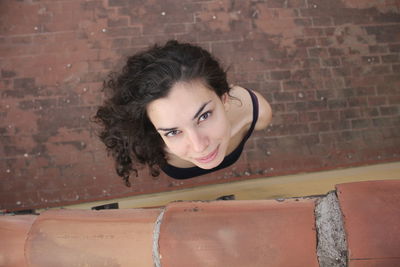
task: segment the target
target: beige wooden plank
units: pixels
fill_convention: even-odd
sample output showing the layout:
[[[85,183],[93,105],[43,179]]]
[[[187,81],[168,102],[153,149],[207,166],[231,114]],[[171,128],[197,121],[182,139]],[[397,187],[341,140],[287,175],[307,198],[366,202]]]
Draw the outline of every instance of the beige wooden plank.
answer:
[[[201,186],[191,188],[159,193],[149,194],[116,199],[104,201],[100,201],[67,206],[64,208],[90,209],[91,207],[105,204],[118,202],[120,208],[133,208],[162,206],[172,201],[181,200],[213,200],[220,196],[234,194],[237,200],[254,199],[267,199],[284,198],[306,196],[325,194],[333,189],[336,184],[359,181],[374,180],[379,180],[400,179],[400,162],[389,163],[359,167],[318,172],[272,177],[254,179],[220,184]]]

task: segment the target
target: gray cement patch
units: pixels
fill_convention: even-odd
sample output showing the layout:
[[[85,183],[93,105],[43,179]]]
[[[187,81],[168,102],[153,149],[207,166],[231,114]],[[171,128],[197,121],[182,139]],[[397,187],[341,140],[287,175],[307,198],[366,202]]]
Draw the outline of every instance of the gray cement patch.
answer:
[[[161,257],[159,253],[159,242],[158,244],[160,231],[161,224],[165,210],[165,208],[160,214],[157,219],[155,223],[153,234],[153,262],[155,267],[161,267]]]
[[[315,212],[316,222],[318,237],[317,253],[320,266],[323,267],[343,267],[347,266],[347,246],[344,229],[341,210],[340,209],[337,197],[334,190],[324,197],[317,201]]]

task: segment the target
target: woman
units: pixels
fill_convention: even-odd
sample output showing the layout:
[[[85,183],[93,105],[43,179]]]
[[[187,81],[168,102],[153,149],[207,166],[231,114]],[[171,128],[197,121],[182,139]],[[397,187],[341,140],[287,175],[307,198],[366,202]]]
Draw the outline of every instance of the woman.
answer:
[[[153,176],[159,175],[160,169],[173,178],[184,179],[198,176],[232,165],[239,157],[245,143],[253,131],[263,129],[270,123],[272,115],[270,105],[259,93],[237,86],[228,86],[225,72],[211,54],[198,46],[169,40],[164,46],[156,46],[130,57],[120,74],[113,73],[104,88],[111,95],[98,110],[94,119],[104,127],[99,136],[115,159],[117,172],[129,186],[129,176],[132,171],[137,174],[138,164],[148,165]]]

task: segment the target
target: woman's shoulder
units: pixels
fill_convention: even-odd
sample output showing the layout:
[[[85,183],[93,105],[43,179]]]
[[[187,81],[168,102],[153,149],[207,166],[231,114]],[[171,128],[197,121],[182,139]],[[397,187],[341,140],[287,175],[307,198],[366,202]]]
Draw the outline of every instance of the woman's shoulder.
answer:
[[[255,130],[261,130],[266,128],[270,123],[272,119],[272,111],[270,105],[263,95],[258,92],[251,89],[246,89],[240,86],[234,85],[231,90],[229,94],[233,97],[232,104],[232,108],[234,109],[233,113],[240,113],[243,115],[235,118],[241,117],[245,114],[244,118],[249,124],[253,119],[253,104],[252,100],[248,91],[249,90],[255,94],[257,98],[258,102],[258,118],[257,122],[255,126]],[[235,98],[240,103],[235,103]]]

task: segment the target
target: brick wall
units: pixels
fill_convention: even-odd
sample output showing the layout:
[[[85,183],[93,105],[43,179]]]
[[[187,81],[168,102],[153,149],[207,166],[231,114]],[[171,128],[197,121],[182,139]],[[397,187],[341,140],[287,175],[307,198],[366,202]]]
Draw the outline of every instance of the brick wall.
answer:
[[[369,0],[207,1],[173,0],[132,1],[126,0],[16,1],[6,0],[0,2],[0,85],[1,91],[0,114],[0,209],[27,209],[169,190],[204,184],[251,178],[399,160],[400,155],[400,6],[397,0]],[[171,38],[198,43],[215,54],[229,70],[229,81],[260,91],[271,103],[274,113],[272,125],[264,131],[255,134],[249,141],[241,160],[234,166],[205,177],[184,181],[176,181],[164,176],[152,179],[144,169],[134,180],[132,188],[126,188],[114,172],[113,163],[96,137],[96,127],[89,120],[102,100],[100,86],[108,72],[119,66],[121,59],[156,42],[163,42]]]

